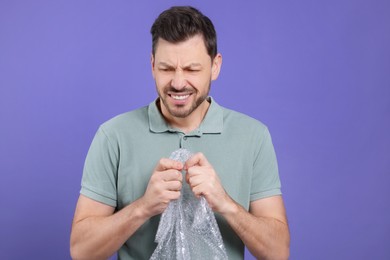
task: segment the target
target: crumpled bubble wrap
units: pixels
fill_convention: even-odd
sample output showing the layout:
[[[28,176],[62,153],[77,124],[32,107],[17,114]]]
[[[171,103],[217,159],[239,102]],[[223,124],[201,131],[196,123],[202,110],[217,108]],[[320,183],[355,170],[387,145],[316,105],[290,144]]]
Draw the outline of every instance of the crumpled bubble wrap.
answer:
[[[224,259],[228,259],[219,229],[213,212],[203,196],[199,199],[195,197],[189,186],[186,182],[183,175],[183,184],[180,199],[171,201],[161,217],[155,240],[158,244],[150,260],[189,260],[212,259],[217,260]],[[169,158],[184,163],[191,157],[191,152],[185,149],[180,149],[173,152]]]

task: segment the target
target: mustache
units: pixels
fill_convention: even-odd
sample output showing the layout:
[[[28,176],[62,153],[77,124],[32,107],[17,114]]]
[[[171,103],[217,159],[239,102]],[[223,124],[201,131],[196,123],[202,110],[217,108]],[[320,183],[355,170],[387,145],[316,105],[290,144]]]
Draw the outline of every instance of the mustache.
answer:
[[[171,86],[169,86],[163,91],[166,93],[170,92],[173,93],[186,93],[195,91],[192,89],[194,88],[189,87],[185,87],[180,89],[177,89]]]

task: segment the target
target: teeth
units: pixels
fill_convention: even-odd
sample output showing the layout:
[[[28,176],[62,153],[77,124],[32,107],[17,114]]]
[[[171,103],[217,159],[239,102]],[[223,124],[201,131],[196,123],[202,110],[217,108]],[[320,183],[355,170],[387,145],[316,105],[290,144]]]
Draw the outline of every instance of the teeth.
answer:
[[[176,100],[183,100],[189,97],[189,95],[180,96],[176,95],[171,95],[172,98]]]

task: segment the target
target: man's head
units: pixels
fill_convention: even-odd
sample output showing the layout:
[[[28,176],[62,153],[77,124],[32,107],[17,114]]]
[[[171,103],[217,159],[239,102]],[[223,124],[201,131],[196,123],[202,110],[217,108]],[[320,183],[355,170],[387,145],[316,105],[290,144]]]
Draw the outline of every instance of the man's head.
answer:
[[[211,59],[214,59],[217,54],[217,41],[215,29],[210,19],[195,8],[188,6],[175,6],[161,13],[155,21],[151,28],[152,40],[152,54],[155,55],[159,40],[162,39],[171,43],[177,43],[182,42],[196,35],[202,35],[207,52]]]
[[[151,29],[153,40],[153,50],[151,58],[152,71],[160,101],[160,105],[161,111],[165,118],[172,123],[179,118],[186,118],[196,122],[204,116],[208,108],[207,98],[209,93],[211,82],[218,77],[222,61],[222,56],[217,52],[215,31],[211,21],[197,10],[191,7],[172,7],[161,14],[156,20]]]

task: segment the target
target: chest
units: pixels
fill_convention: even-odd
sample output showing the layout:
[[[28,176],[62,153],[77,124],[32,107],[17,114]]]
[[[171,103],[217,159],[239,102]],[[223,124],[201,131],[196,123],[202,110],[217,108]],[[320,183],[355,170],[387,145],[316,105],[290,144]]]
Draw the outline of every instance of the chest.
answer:
[[[234,144],[227,138],[222,135],[187,136],[180,133],[171,133],[169,134],[153,134],[148,138],[141,140],[132,140],[121,145],[118,166],[117,184],[118,200],[118,205],[119,209],[129,204],[143,195],[145,191],[150,178],[156,165],[161,158],[168,158],[172,152],[180,148],[185,148],[193,153],[202,152],[213,166],[219,177],[223,186],[229,195],[247,209],[249,204],[253,159],[253,152],[247,149],[244,142],[240,144]]]

